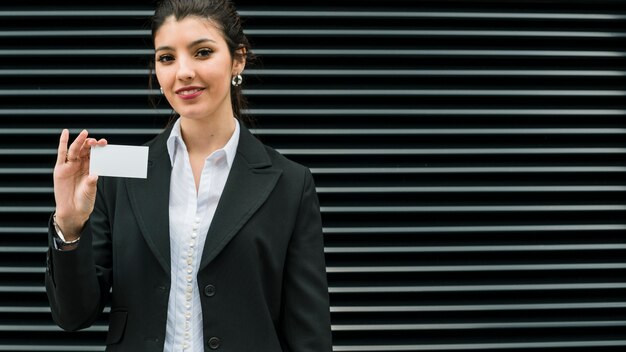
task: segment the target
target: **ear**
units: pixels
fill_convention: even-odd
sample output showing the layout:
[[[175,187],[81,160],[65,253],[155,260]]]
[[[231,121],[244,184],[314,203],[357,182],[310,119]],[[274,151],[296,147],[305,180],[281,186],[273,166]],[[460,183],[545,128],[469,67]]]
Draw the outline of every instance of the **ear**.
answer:
[[[234,75],[241,74],[245,68],[246,62],[247,49],[245,47],[241,46],[239,48],[235,50],[235,53],[233,58],[232,71],[232,75]]]

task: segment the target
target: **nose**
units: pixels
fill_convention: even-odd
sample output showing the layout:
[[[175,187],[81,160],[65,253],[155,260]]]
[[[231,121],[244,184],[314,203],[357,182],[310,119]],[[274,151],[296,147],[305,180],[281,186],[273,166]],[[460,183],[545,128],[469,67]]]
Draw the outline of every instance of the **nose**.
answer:
[[[193,68],[193,64],[190,59],[186,58],[179,58],[178,61],[177,79],[183,81],[187,81],[192,80],[195,76],[195,72]]]

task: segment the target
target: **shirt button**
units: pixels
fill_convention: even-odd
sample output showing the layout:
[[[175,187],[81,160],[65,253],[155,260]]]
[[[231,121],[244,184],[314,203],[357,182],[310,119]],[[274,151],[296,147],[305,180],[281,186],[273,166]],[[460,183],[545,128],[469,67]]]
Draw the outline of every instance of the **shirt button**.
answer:
[[[220,339],[216,337],[211,337],[208,341],[207,343],[209,347],[210,348],[214,350],[218,349],[220,346]]]
[[[205,286],[204,291],[205,296],[210,297],[214,296],[216,292],[216,289],[214,285],[213,285],[210,284]]]

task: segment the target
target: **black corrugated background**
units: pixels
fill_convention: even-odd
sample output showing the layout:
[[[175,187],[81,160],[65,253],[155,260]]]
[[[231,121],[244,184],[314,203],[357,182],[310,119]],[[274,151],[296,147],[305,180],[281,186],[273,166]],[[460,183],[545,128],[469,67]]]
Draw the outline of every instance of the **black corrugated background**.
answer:
[[[251,41],[262,62],[246,71],[244,83],[257,124],[256,134],[266,143],[313,170],[323,211],[335,351],[622,351],[626,346],[626,19],[625,1],[270,1],[237,1]],[[159,91],[148,87],[147,62],[152,58],[147,27],[151,1],[109,1],[80,5],[43,1],[4,2],[0,6],[0,351],[102,351],[107,319],[81,333],[64,333],[52,323],[43,286],[47,218],[53,207],[51,174],[58,134],[66,126],[75,134],[83,127],[115,144],[142,144],[165,126],[170,112],[163,101],[154,109],[147,99]]]

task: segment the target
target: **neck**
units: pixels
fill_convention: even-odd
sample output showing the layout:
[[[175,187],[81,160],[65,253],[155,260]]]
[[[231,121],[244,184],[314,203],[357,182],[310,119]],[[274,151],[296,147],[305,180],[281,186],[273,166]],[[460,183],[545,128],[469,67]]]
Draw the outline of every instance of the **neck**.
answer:
[[[225,146],[228,141],[232,136],[235,129],[235,122],[231,114],[219,119],[192,119],[181,117],[181,134],[187,148],[189,154],[208,156],[213,152]]]

